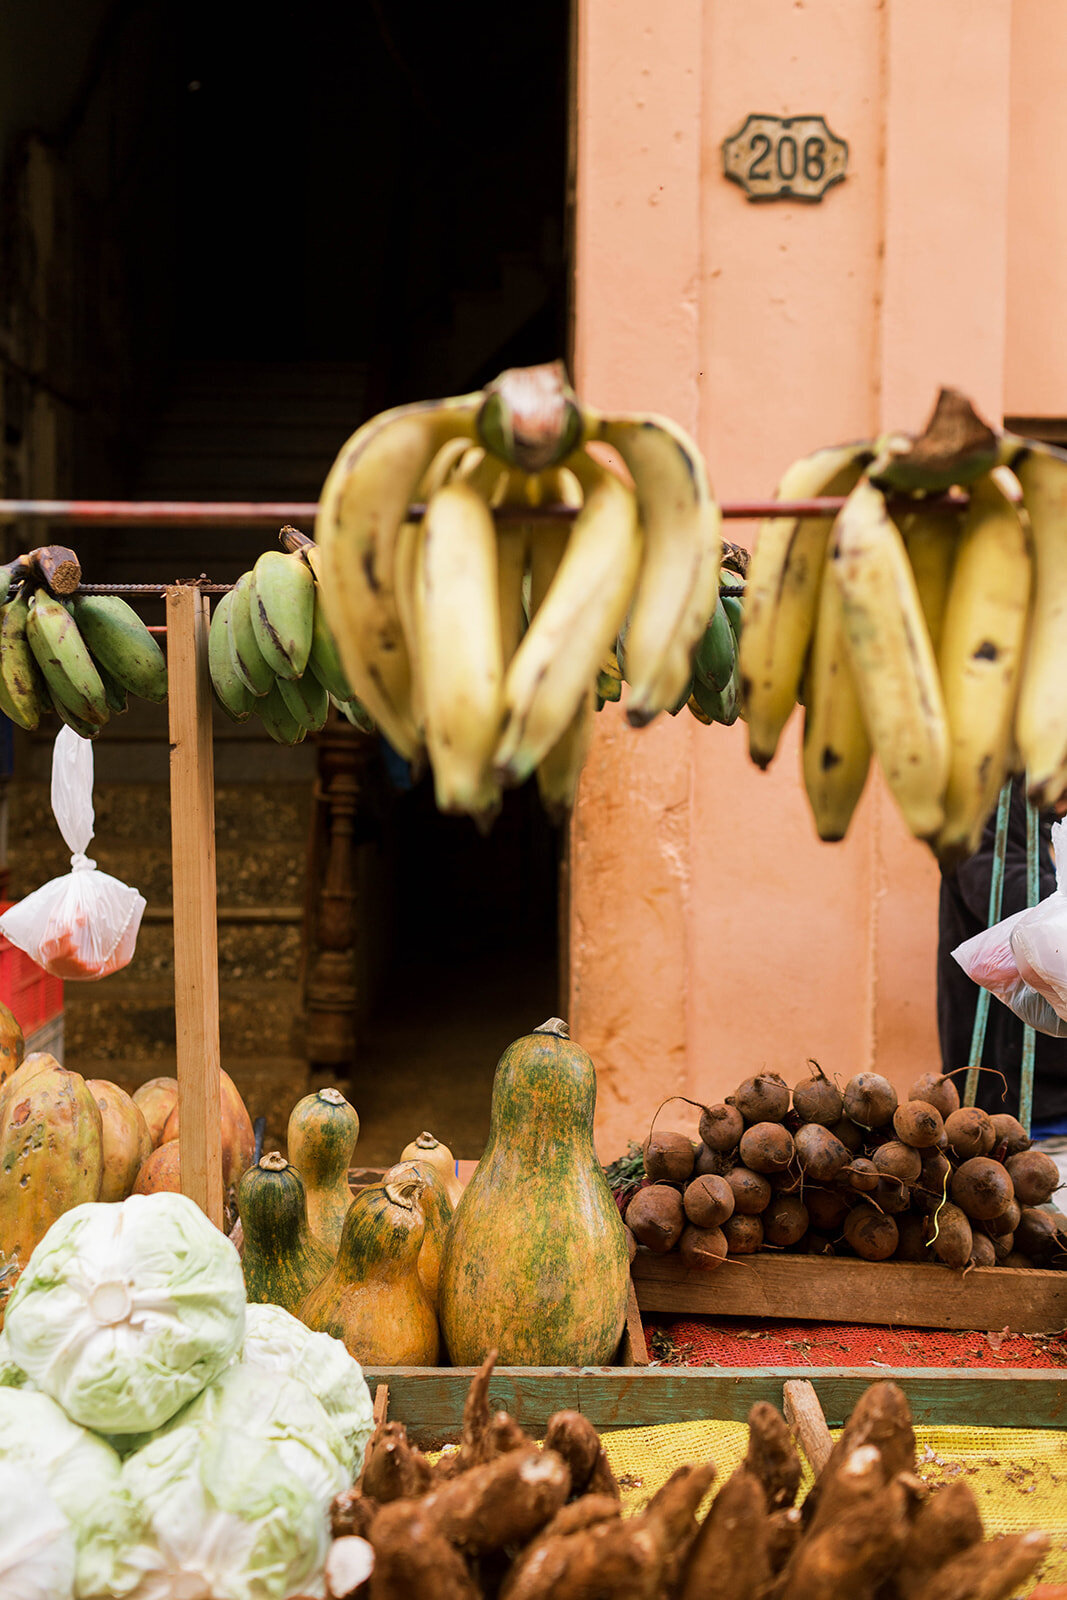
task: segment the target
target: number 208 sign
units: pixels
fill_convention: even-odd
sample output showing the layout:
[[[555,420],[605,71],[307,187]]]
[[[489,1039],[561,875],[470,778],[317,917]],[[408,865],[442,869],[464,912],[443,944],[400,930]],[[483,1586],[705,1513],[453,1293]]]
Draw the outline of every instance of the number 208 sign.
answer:
[[[722,144],[724,176],[741,185],[750,200],[793,199],[820,201],[827,189],[845,178],[849,146],[830,132],[823,115],[784,117],[750,114],[742,127]]]

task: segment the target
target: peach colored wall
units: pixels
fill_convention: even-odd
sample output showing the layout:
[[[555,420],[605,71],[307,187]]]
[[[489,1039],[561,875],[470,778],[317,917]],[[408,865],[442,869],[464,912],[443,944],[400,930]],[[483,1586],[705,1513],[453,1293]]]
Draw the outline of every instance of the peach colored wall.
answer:
[[[576,385],[596,405],[667,411],[700,439],[720,498],[769,494],[789,461],[818,445],[922,423],[941,382],[963,386],[992,417],[1003,412],[1009,186],[1009,109],[1019,94],[1012,72],[1012,0],[677,0],[657,14],[642,0],[579,0]],[[685,714],[635,734],[611,706],[601,715],[572,830],[571,1030],[600,1068],[599,1144],[606,1155],[643,1133],[659,1099],[673,1093],[716,1099],[748,1072],[768,1065],[795,1082],[809,1055],[842,1076],[871,1065],[903,1084],[938,1060],[933,1000],[938,872],[925,848],[909,839],[881,782],[871,782],[844,845],[817,842],[801,784],[795,719],[768,774],[748,763],[742,727],[704,729]],[[821,113],[850,147],[848,178],[819,204],[753,204],[721,174],[720,144],[751,112]],[[750,543],[756,529],[734,523],[734,537]],[[693,1126],[678,1107],[668,1125]]]

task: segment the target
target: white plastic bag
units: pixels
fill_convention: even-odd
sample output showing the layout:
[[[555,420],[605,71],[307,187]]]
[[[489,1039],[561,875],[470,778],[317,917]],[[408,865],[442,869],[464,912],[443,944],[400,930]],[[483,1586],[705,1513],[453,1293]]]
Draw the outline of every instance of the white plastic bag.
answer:
[[[95,868],[97,864],[85,854],[94,832],[92,744],[64,725],[56,738],[53,757],[51,797],[53,812],[72,855],[70,874],[50,881],[0,916],[0,933],[52,975],[65,980],[96,980],[122,969],[132,958],[146,900],[135,890]]]
[[[1032,987],[1020,969],[1014,950],[1014,936],[1020,924],[1032,911],[1025,909],[1013,914],[956,947],[951,954],[971,980],[988,990],[1026,1024],[1041,1033],[1055,1037],[1067,1037],[1067,1023],[1054,1009],[1047,998]]]
[[[1052,826],[1052,843],[1057,865],[1057,888],[1038,905],[1022,913],[1010,935],[1011,947],[1022,979],[1046,1000],[1060,1018],[1067,1021],[1067,824],[1059,821]]]

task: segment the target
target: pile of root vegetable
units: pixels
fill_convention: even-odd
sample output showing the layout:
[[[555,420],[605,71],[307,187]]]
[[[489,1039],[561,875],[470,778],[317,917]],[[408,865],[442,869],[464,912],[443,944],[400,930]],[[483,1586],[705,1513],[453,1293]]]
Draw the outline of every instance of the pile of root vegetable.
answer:
[[[1045,1206],[1060,1182],[1052,1158],[1034,1149],[1017,1118],[962,1106],[953,1080],[933,1073],[918,1077],[903,1102],[886,1078],[870,1072],[856,1074],[841,1091],[813,1062],[811,1075],[791,1089],[776,1072],[746,1079],[723,1103],[701,1107],[699,1145],[682,1133],[653,1132],[643,1148],[643,1173],[632,1171],[626,1184],[623,1161],[608,1169],[625,1222],[637,1243],[660,1255],[677,1249],[688,1267],[713,1271],[727,1258],[767,1249],[944,1264],[949,1267],[1067,1267],[1067,1237]]]
[[[471,1383],[460,1443],[432,1463],[411,1444],[401,1423],[380,1423],[369,1445],[362,1484],[336,1497],[332,1510],[333,1542],[325,1569],[328,1600],[674,1600],[699,1600],[721,1594],[736,1600],[833,1600],[877,1595],[884,1600],[1003,1600],[1035,1571],[1049,1547],[1046,1536],[1035,1531],[986,1542],[975,1496],[962,1479],[931,1492],[917,1473],[914,1434],[906,1398],[896,1385],[879,1381],[865,1391],[802,1505],[795,1505],[803,1466],[788,1425],[774,1406],[761,1401],[750,1411],[748,1454],[699,1516],[717,1477],[714,1462],[680,1466],[636,1515],[623,1517],[618,1486],[595,1428],[578,1412],[560,1412],[550,1419],[542,1450],[507,1413],[488,1410],[491,1355]]]

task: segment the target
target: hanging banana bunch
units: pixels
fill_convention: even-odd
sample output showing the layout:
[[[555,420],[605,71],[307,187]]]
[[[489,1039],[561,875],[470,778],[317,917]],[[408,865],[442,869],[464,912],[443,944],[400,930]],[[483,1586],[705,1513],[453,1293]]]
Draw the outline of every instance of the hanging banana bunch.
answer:
[[[27,553],[0,570],[0,709],[17,727],[33,732],[45,717],[53,714],[84,738],[93,739],[113,714],[126,711],[129,693],[158,704],[167,694],[167,664],[157,642],[137,614],[121,597],[79,593],[81,568],[74,551],[52,545]]]
[[[491,823],[503,788],[536,776],[545,805],[560,816],[572,806],[598,702],[620,697],[623,674],[616,641],[625,634],[627,718],[636,727],[690,699],[694,652],[716,607],[721,546],[719,516],[697,447],[671,421],[650,415],[603,415],[578,403],[559,364],[507,372],[481,392],[438,402],[401,407],[371,419],[344,445],[323,487],[316,524],[316,600],[335,646],[347,689],[395,749],[411,763],[429,762],[439,808]],[[588,448],[599,440],[620,454],[633,481],[626,481]],[[273,693],[262,671],[254,684],[233,665],[235,674],[253,696]],[[412,504],[424,507],[418,522],[407,518]],[[237,713],[250,709],[232,690]]]
[[[769,765],[794,704],[804,705],[802,774],[818,832],[825,841],[844,838],[875,757],[909,829],[950,865],[974,851],[1006,777],[1026,773],[1031,798],[1047,807],[1067,792],[1067,457],[1050,446],[995,433],[957,392],[944,389],[921,436],[898,434],[818,452],[792,465],[779,485],[778,499],[846,496],[837,518],[769,518],[760,529],[747,577],[740,668],[750,753],[760,767]]]

